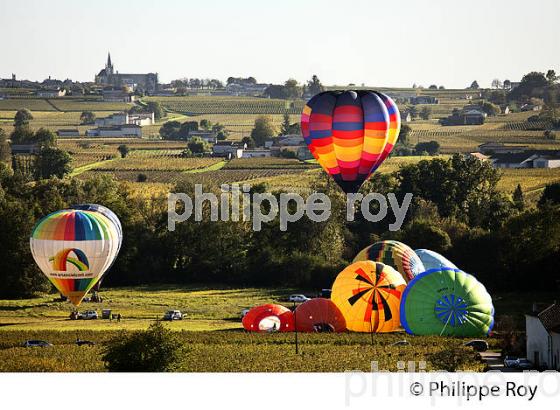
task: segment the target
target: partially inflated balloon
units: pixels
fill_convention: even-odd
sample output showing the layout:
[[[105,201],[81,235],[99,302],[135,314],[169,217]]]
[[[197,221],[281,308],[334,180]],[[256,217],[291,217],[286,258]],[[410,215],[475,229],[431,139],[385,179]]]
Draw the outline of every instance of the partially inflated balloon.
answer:
[[[55,212],[41,219],[33,229],[30,240],[31,251],[35,261],[40,268],[62,295],[66,296],[75,306],[79,305],[86,294],[96,283],[113,262],[118,252],[119,234],[113,223],[105,216],[98,212],[67,209]]]
[[[301,126],[304,139],[310,151],[324,169],[346,193],[357,192],[361,186],[390,153],[397,139],[400,128],[400,116],[396,104],[386,95],[372,91],[329,91],[318,94],[309,100],[304,108],[301,119]]]
[[[401,323],[405,330],[410,334],[423,335],[441,335],[465,337],[474,337],[487,335],[493,327],[494,319],[494,310],[491,297],[486,290],[484,286],[471,275],[457,269],[443,268],[426,271],[414,278],[408,285],[403,294],[400,311]]]
[[[390,332],[399,328],[399,312],[401,295],[407,285],[401,275],[390,266],[370,261],[362,261],[354,263],[343,270],[336,278],[332,288],[331,299],[340,310],[345,318],[347,329],[360,332]]]
[[[294,320],[297,330],[303,332],[341,332],[346,330],[346,323],[344,317],[338,307],[330,299],[320,298],[314,298],[305,302],[297,307],[294,313]]]
[[[367,247],[358,253],[354,259],[354,262],[368,260],[380,262],[390,266],[397,270],[403,277],[406,282],[407,282],[426,269],[420,259],[412,249],[402,242],[390,240],[384,240]]]
[[[457,269],[457,266],[440,254],[434,251],[429,250],[425,249],[418,249],[414,251],[418,256],[422,262],[426,270],[443,268],[446,267],[450,268]]]
[[[283,306],[275,304],[266,304],[254,307],[243,317],[242,322],[244,329],[248,331],[261,332],[286,332],[294,330],[294,324],[293,313],[287,308]]]

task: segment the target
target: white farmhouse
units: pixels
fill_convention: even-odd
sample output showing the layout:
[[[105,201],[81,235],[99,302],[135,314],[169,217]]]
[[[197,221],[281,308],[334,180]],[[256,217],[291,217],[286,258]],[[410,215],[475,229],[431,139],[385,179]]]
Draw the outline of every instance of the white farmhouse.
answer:
[[[526,332],[527,340],[526,344],[527,358],[532,361],[536,368],[543,368],[556,370],[560,370],[560,304],[556,303],[537,313],[535,308],[532,314],[526,314]]]

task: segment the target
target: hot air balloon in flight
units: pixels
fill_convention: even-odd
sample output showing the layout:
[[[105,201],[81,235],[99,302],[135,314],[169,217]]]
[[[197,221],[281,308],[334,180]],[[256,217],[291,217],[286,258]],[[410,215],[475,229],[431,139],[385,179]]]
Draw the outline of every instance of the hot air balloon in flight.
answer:
[[[456,265],[440,254],[434,251],[426,249],[416,249],[415,252],[423,263],[425,270],[436,269],[447,267],[449,268],[458,269]]]
[[[297,307],[294,313],[294,321],[297,330],[301,332],[342,332],[346,330],[346,323],[344,317],[338,307],[330,299],[320,298],[313,298],[303,303]]]
[[[403,294],[400,311],[401,324],[408,333],[418,335],[439,335],[467,337],[487,336],[493,326],[494,320],[494,310],[491,297],[482,284],[471,275],[457,269],[447,268],[429,270],[420,274],[409,283]]]
[[[304,108],[301,118],[301,127],[304,139],[311,153],[327,173],[332,176],[345,193],[357,192],[361,186],[388,156],[397,140],[400,129],[400,115],[396,104],[386,95],[373,91],[328,91],[316,95],[309,100]]]
[[[263,305],[257,306],[249,310],[242,320],[242,323],[245,330],[259,332],[273,332],[277,331],[282,332],[288,332],[294,330],[293,314],[291,310],[283,306],[275,304],[267,304]]]
[[[119,243],[119,234],[114,224],[105,216],[99,212],[69,209],[65,209],[50,214],[40,220],[33,229],[30,240],[31,251],[35,261],[39,267],[61,294],[67,297],[75,306],[79,306],[83,298],[96,283],[113,262],[117,255]]]
[[[411,248],[402,242],[391,240],[385,240],[373,244],[365,248],[356,255],[353,262],[368,260],[380,262],[390,266],[397,270],[403,277],[406,283],[420,273],[426,270],[421,260]]]
[[[391,267],[382,263],[369,261],[361,261],[352,264],[339,273],[332,287],[331,299],[340,310],[345,318],[347,330],[361,332],[390,332],[399,328],[400,324],[399,312],[402,293],[406,287],[406,283],[400,274]]]

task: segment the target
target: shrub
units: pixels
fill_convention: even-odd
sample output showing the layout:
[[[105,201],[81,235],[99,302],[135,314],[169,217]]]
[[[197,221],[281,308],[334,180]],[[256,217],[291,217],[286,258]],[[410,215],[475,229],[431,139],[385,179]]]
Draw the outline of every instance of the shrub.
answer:
[[[165,328],[160,322],[156,322],[149,327],[146,331],[139,331],[128,334],[123,333],[111,339],[106,343],[104,353],[102,358],[107,369],[114,372],[167,372],[177,370],[179,367],[184,348],[184,343],[178,335],[170,330]]]
[[[170,372],[178,369],[185,349],[184,343],[178,335],[172,331],[164,327],[160,322],[156,322],[147,329],[149,330],[134,332],[128,335],[123,333],[111,339],[106,343],[102,358],[105,363],[105,367],[112,372]]]

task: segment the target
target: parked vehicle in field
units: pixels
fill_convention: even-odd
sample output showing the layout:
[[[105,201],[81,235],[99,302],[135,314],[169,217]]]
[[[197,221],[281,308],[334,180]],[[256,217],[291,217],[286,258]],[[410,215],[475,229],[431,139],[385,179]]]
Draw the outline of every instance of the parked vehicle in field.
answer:
[[[78,314],[78,318],[84,320],[93,320],[98,319],[98,314],[96,311],[92,310],[87,310],[89,311],[81,312]]]
[[[183,315],[181,311],[177,310],[170,310],[166,312],[163,318],[163,320],[173,321],[174,320],[181,320],[183,319]]]
[[[246,315],[250,310],[251,309],[243,309],[241,313],[241,318],[244,318]]]
[[[533,368],[533,364],[528,359],[524,358],[519,358],[518,360],[517,358],[517,363],[515,367],[519,369],[526,370],[531,369]]]
[[[299,303],[307,301],[311,299],[302,294],[292,294],[294,295],[290,295],[288,300],[291,302],[294,302]]]
[[[487,342],[484,340],[476,339],[465,343],[464,345],[470,347],[472,347],[475,351],[479,352],[483,352],[488,350],[489,347]]]
[[[46,341],[40,340],[28,340],[24,342],[22,346],[27,348],[32,347],[49,347],[53,346],[52,344]]]
[[[331,289],[322,289],[321,292],[321,297],[329,299],[331,297],[332,291]]]
[[[510,368],[515,368],[517,365],[518,358],[514,356],[509,356],[509,355],[504,357],[504,366]]]
[[[403,339],[403,340],[398,341],[391,344],[391,346],[405,346],[410,344],[407,340]]]

